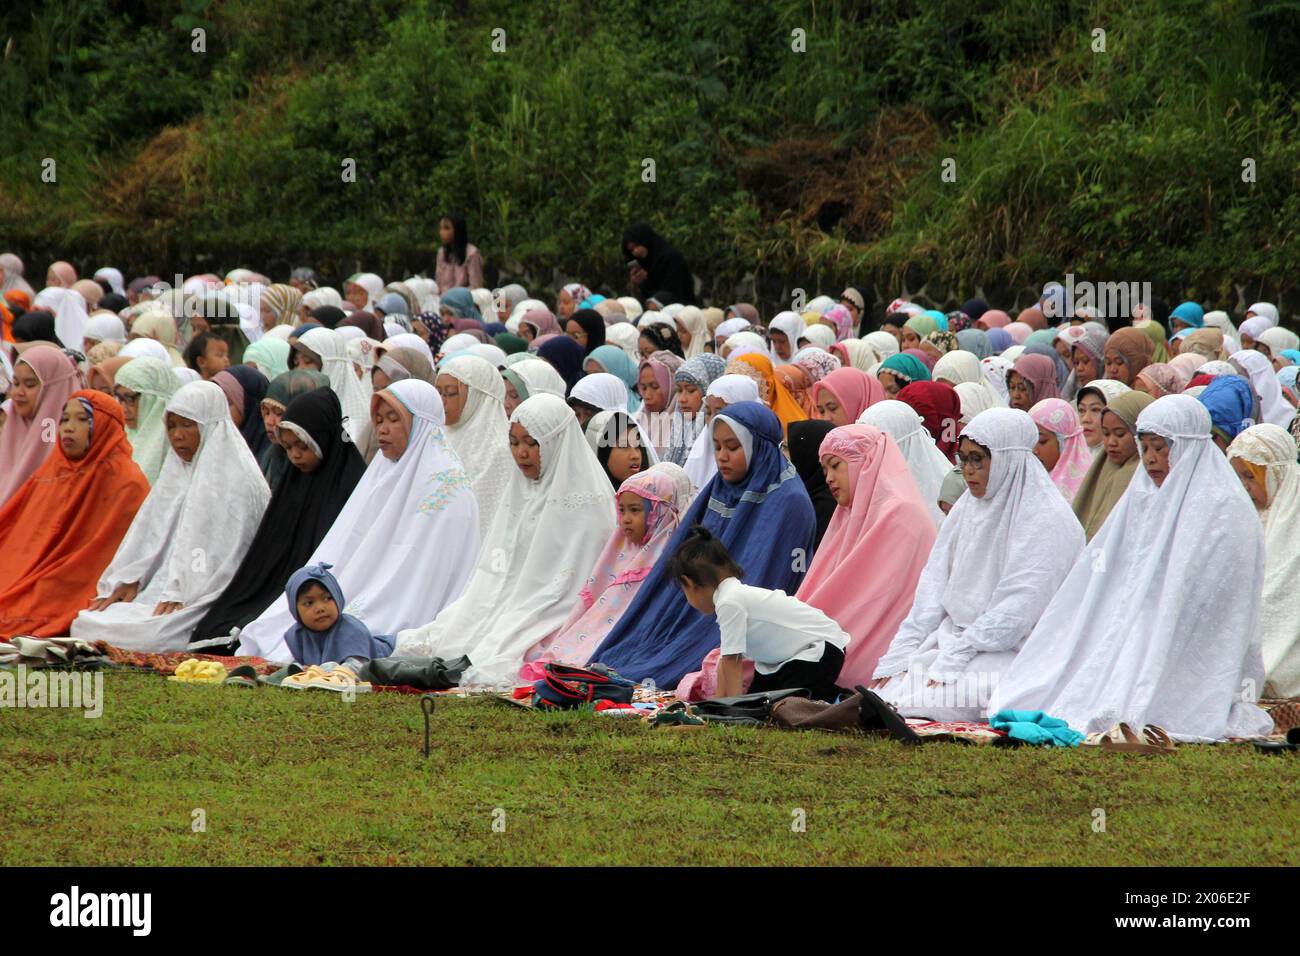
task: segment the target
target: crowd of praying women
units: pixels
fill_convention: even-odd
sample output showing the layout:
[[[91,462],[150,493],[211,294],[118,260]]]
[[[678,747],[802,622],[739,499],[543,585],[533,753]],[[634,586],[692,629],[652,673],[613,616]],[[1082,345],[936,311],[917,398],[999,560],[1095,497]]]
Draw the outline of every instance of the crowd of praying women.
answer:
[[[69,261],[50,264],[38,293],[13,254],[0,255],[0,638],[69,636],[132,650],[257,656],[276,662],[360,664],[379,657],[468,659],[461,686],[498,689],[540,678],[548,664],[602,665],[692,701],[830,667],[820,695],[864,685],[907,716],[978,721],[1001,709],[1041,710],[1085,732],[1152,723],[1187,741],[1266,735],[1273,725],[1259,700],[1300,697],[1300,465],[1297,460],[1300,341],[1269,302],[1251,304],[1240,321],[1195,302],[1143,301],[1122,317],[1071,306],[1057,285],[1013,317],[975,297],[946,313],[899,298],[880,311],[857,286],[766,317],[751,303],[699,307],[686,260],[648,225],[631,226],[623,239],[635,296],[605,295],[576,281],[536,296],[518,284],[483,288],[483,256],[447,218],[434,278],[355,274],[333,288],[306,267],[280,282],[247,269],[186,277],[180,288],[103,267],[84,279]]]

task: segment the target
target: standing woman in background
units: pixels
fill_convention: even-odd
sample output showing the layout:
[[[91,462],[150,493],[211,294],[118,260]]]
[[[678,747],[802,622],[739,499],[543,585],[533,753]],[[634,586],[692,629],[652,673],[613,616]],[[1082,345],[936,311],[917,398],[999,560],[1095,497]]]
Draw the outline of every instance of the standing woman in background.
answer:
[[[626,228],[623,238],[623,252],[629,258],[630,284],[642,299],[661,291],[670,292],[673,302],[685,305],[695,305],[694,279],[683,255],[647,223],[635,223]]]
[[[443,217],[440,222],[440,247],[437,254],[435,277],[439,292],[444,294],[447,290],[458,287],[477,288],[484,287],[482,258],[478,248],[468,241],[466,222],[463,216],[457,214]]]

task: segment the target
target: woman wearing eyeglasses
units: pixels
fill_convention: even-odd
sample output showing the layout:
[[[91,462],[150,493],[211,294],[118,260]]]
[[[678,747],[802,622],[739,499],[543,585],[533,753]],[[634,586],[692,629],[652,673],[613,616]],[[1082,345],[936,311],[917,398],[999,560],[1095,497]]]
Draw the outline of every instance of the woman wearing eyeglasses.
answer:
[[[960,497],[943,523],[919,581],[911,610],[876,666],[870,688],[905,715],[936,720],[980,720],[999,676],[1011,663],[1083,548],[1085,535],[1072,510],[1032,452],[1038,438],[1037,426],[1026,412],[998,407],[978,414],[962,431],[957,455],[969,493]]]
[[[123,411],[126,436],[131,445],[132,457],[151,485],[157,480],[170,448],[164,425],[166,405],[181,384],[168,364],[159,358],[142,357],[129,360],[114,376],[113,393]]]

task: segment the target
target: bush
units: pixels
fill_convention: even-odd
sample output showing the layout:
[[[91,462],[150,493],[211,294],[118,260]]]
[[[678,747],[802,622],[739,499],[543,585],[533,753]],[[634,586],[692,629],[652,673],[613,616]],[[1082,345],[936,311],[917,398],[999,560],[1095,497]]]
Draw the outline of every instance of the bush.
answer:
[[[280,273],[305,261],[336,277],[365,267],[386,275],[431,269],[439,216],[462,209],[495,277],[547,288],[574,276],[616,292],[625,274],[619,239],[627,221],[649,219],[685,251],[711,300],[779,302],[793,285],[837,291],[849,280],[875,287],[878,303],[909,287],[947,304],[977,288],[1002,298],[1070,271],[1084,278],[1152,281],[1166,296],[1197,295],[1231,306],[1288,293],[1281,283],[1300,266],[1295,224],[1300,207],[1300,3],[1247,4],[1242,0],[1113,0],[1109,2],[938,0],[871,4],[668,0],[646,8],[605,0],[570,3],[436,3],[417,0],[185,0],[183,7],[82,0],[62,7],[21,2],[2,19],[13,48],[0,67],[0,100],[14,108],[10,153],[0,161],[0,230],[39,268],[53,255],[140,272],[252,266]],[[60,158],[57,187],[38,180],[43,156]],[[207,30],[208,53],[188,53],[192,29]],[[341,181],[343,159],[356,159],[357,183]],[[1093,52],[1094,27],[1106,29],[1106,52]],[[1256,183],[1242,182],[1242,160],[1254,160]],[[956,160],[956,182],[941,179],[944,159]],[[505,29],[506,52],[492,52],[495,28]],[[655,182],[642,182],[643,160],[655,160]],[[802,30],[807,52],[791,50]]]

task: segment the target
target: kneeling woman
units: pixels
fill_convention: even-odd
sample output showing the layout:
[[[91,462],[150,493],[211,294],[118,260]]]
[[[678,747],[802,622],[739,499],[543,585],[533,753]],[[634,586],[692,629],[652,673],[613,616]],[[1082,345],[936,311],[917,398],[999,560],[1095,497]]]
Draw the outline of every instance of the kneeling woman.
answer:
[[[1084,544],[1083,532],[1070,508],[1032,451],[1039,438],[1036,423],[1024,411],[998,408],[979,413],[961,433],[959,456],[969,492],[958,499],[942,526],[918,583],[912,608],[876,669],[871,687],[906,715],[938,720],[982,720],[989,696],[1069,571]]]
[[[169,450],[154,486],[99,584],[95,601],[72,622],[71,636],[88,641],[103,640],[123,648],[159,652],[184,650],[191,630],[221,593],[245,555],[271,496],[246,442],[231,419],[226,394],[215,383],[199,381],[180,387],[166,403],[164,418]]]
[[[1076,493],[1071,506],[1084,529],[1086,540],[1092,540],[1127,489],[1139,465],[1136,428],[1138,414],[1154,400],[1149,394],[1136,391],[1126,391],[1111,398],[1100,413],[1100,430],[1104,452],[1094,459]]]
[[[126,437],[122,408],[114,399],[94,390],[75,391],[62,407],[55,449],[0,510],[0,638],[18,636],[48,637],[66,635],[73,618],[93,599],[97,582],[149,492],[148,480],[133,461]]]
[[[674,688],[684,675],[699,669],[706,655],[720,644],[717,622],[692,609],[668,570],[669,559],[693,524],[701,524],[718,537],[746,572],[747,584],[792,593],[801,581],[812,549],[816,526],[813,507],[795,469],[779,451],[785,431],[775,413],[755,402],[738,402],[714,416],[709,426],[718,472],[697,495],[673,539],[636,596],[590,660],[605,664],[634,680],[652,679],[659,687]]]
[[[989,713],[1002,709],[1043,710],[1082,732],[1106,731],[1119,721],[1138,729],[1153,723],[1181,740],[1202,741],[1267,734],[1274,723],[1255,701],[1264,683],[1260,633],[1261,592],[1265,573],[1264,537],[1254,506],[1233,469],[1212,441],[1210,414],[1190,396],[1172,395],[1155,400],[1136,420],[1143,467],[1055,595],[990,701]],[[1206,559],[1234,572],[1229,578],[1207,573]]]
[[[520,677],[531,680],[541,678],[544,663],[551,661],[583,666],[634,597],[676,530],[691,501],[691,484],[682,468],[671,463],[660,463],[621,482],[616,498],[618,524],[592,570],[576,604],[562,628],[527,651]]]
[[[897,445],[883,432],[869,425],[854,424],[834,429],[821,441],[819,455],[828,485],[837,505],[830,525],[796,597],[832,617],[850,636],[838,685],[849,688],[870,680],[877,662],[911,608],[918,580],[937,537],[928,508]],[[888,572],[864,573],[865,569],[887,568]]]
[[[582,586],[613,529],[614,494],[565,399],[540,393],[522,402],[511,415],[509,440],[516,467],[478,554],[478,561],[461,596],[423,627],[398,632],[394,657],[469,657],[471,664],[462,677],[462,684],[503,684],[515,681],[526,650],[564,624],[578,600]]]
[[[308,563],[309,558],[339,514],[367,466],[347,435],[338,395],[330,389],[324,388],[297,397],[288,404],[278,426],[279,439],[291,466],[272,490],[272,498],[245,557],[228,585],[196,627],[191,637],[190,650],[230,654],[239,643],[238,632],[280,597],[290,576]]]
[[[391,634],[431,619],[462,592],[478,552],[478,510],[471,481],[443,431],[444,407],[436,387],[415,378],[393,383],[371,397],[372,425],[379,451],[307,564],[326,564],[349,603],[338,608],[366,626],[371,634]],[[239,653],[287,662],[292,656],[284,635],[293,628],[294,616],[286,593],[241,631]],[[442,568],[412,587],[412,568]]]
[[[1263,523],[1266,553],[1261,616],[1261,641],[1267,696],[1278,698],[1300,698],[1300,589],[1295,585],[1300,576],[1300,551],[1295,544],[1300,528],[1300,466],[1296,461],[1296,442],[1289,432],[1275,425],[1265,423],[1245,429],[1229,446],[1228,459],[1252,499]]]

